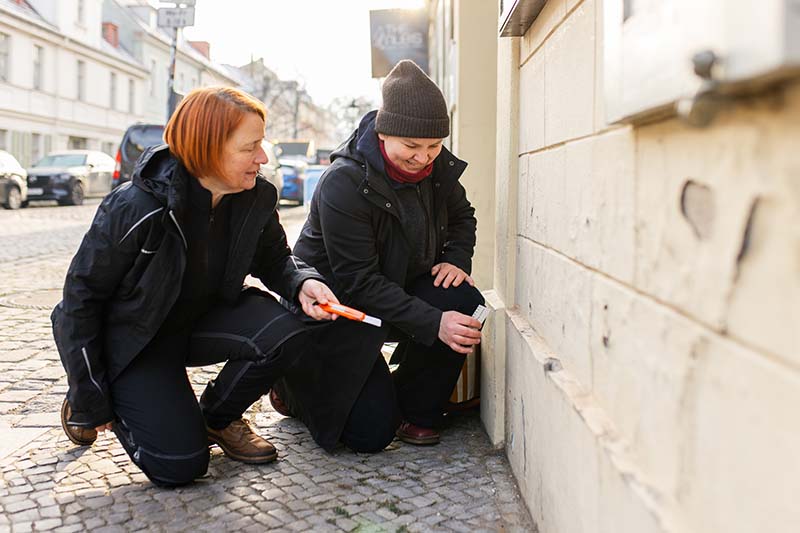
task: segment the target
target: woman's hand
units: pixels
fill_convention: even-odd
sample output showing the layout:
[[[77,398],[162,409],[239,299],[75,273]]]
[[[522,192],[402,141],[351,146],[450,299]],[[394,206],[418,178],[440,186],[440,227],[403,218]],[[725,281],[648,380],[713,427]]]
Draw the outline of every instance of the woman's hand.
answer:
[[[453,311],[448,311],[443,313],[441,318],[438,336],[440,340],[450,348],[456,352],[466,355],[472,352],[473,346],[481,343],[481,323],[477,320],[469,316]]]
[[[298,299],[306,315],[316,320],[335,320],[338,316],[324,311],[315,303],[323,304],[334,303],[339,303],[339,301],[327,285],[317,280],[309,279],[302,284]]]
[[[103,424],[99,426],[95,427],[95,432],[96,430],[98,434],[103,432],[107,430],[113,430],[111,421],[110,423]]]
[[[465,272],[456,266],[449,263],[444,262],[433,266],[431,273],[433,277],[435,275],[434,286],[439,288],[440,284],[446,289],[451,286],[458,287],[465,279],[469,285],[474,287],[474,280]]]

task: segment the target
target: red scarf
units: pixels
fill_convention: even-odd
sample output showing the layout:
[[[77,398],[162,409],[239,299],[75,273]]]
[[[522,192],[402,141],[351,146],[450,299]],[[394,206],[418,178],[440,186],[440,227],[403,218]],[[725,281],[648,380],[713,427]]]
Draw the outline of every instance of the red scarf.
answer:
[[[431,175],[433,167],[433,161],[431,163],[420,171],[415,173],[405,171],[393,163],[390,159],[385,150],[384,141],[379,140],[380,149],[385,163],[385,170],[387,175],[392,179],[398,182],[402,183],[417,184],[427,177]]]

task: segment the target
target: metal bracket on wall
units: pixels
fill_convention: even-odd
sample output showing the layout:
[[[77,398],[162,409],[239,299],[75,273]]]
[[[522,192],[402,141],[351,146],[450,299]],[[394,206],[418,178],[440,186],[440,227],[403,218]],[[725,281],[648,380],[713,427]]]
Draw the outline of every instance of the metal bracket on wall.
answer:
[[[676,110],[679,117],[688,124],[697,127],[704,127],[709,125],[731,98],[719,92],[722,75],[722,63],[717,55],[711,50],[705,50],[694,55],[692,59],[695,74],[704,81],[694,95],[679,99],[676,104]]]
[[[782,105],[780,82],[800,78],[800,72],[795,71],[795,75],[791,76],[788,71],[783,73],[783,78],[765,78],[758,80],[740,80],[733,82],[726,79],[723,59],[711,50],[705,50],[694,55],[692,59],[695,74],[702,79],[701,85],[694,94],[678,99],[674,107],[677,117],[692,127],[708,127],[721,111],[737,103],[743,102],[755,96],[771,96],[770,104],[777,109]]]

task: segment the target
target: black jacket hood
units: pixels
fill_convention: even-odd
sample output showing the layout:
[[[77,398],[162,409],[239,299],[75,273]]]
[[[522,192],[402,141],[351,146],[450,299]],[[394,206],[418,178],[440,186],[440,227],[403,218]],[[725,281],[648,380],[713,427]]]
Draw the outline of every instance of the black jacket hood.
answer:
[[[348,138],[337,148],[331,154],[330,159],[332,164],[338,158],[344,157],[352,160],[363,166],[366,161],[364,154],[360,153],[359,149],[370,142],[369,136],[375,139],[373,142],[377,147],[377,139],[374,128],[377,110],[373,110],[364,115],[360,121],[358,126]]]
[[[184,182],[188,174],[184,166],[170,153],[168,145],[164,144],[146,149],[137,162],[132,173],[132,184],[150,193],[161,203],[166,206],[174,206],[175,200],[175,180],[177,175],[179,181]]]

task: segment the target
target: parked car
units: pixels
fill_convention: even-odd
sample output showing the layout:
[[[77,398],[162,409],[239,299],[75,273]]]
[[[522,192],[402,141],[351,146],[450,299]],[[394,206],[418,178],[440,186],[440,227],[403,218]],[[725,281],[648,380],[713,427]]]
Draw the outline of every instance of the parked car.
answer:
[[[27,204],[27,172],[12,155],[7,152],[0,150],[0,201],[5,209],[17,209]]]
[[[300,160],[306,163],[310,163],[315,160],[316,154],[315,144],[313,140],[281,140],[275,142],[276,152],[281,159],[291,159]]]
[[[304,200],[304,187],[305,171],[307,167],[306,163],[302,161],[293,159],[279,159],[283,177],[284,184],[281,190],[280,198],[286,200],[294,201],[303,206]]]
[[[112,183],[112,189],[130,180],[133,169],[137,160],[144,150],[152,146],[162,144],[164,127],[163,125],[138,123],[131,126],[127,129],[123,137],[116,155],[116,166],[113,174]]]
[[[303,193],[304,203],[308,206],[318,183],[323,173],[328,167],[328,165],[312,165],[307,168],[305,174],[305,178],[303,182]]]
[[[49,154],[33,165],[28,171],[28,200],[55,200],[62,205],[81,205],[86,196],[102,196],[110,192],[112,176],[115,166],[114,160],[103,152],[88,150],[69,150]]]
[[[268,161],[266,164],[261,165],[260,172],[271,184],[273,184],[279,193],[282,191],[284,184],[283,172],[273,144],[265,140],[262,143],[262,147],[267,155]]]
[[[317,148],[315,158],[317,165],[330,165],[331,161],[330,162],[330,157],[334,149],[326,148]]]

